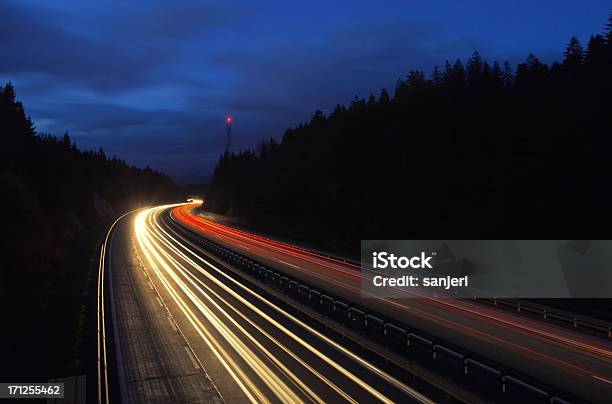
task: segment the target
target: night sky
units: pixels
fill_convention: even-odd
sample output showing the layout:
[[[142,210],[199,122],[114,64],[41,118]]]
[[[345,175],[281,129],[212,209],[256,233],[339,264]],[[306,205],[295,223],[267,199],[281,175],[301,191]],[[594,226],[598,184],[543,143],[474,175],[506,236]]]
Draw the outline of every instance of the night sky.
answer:
[[[139,166],[149,165],[176,177],[210,174],[224,146],[224,116],[232,113],[235,150],[254,146],[263,138],[280,137],[286,128],[308,119],[317,108],[327,112],[337,103],[347,104],[355,95],[366,96],[385,87],[392,89],[399,77],[416,68],[429,72],[436,64],[443,66],[445,60],[466,59],[476,49],[485,58],[521,62],[531,52],[547,63],[559,58],[570,36],[575,35],[584,43],[590,34],[601,31],[612,8],[609,1],[526,0],[505,2],[440,0],[434,2],[401,0],[361,1],[240,1],[166,0],[94,1],[70,0],[0,1],[0,81],[12,81],[39,131],[61,136],[67,130],[82,149],[103,147],[108,155],[115,155]]]

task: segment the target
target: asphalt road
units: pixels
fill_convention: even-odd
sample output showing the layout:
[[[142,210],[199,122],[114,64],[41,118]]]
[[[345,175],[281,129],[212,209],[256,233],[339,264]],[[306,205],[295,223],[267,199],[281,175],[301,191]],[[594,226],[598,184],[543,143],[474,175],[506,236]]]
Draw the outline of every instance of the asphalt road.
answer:
[[[110,242],[107,259],[107,300],[111,300],[110,307],[112,325],[107,328],[107,340],[112,339],[114,354],[108,360],[116,364],[118,386],[111,386],[111,390],[115,392],[113,402],[119,397],[123,402],[140,403],[159,403],[180,402],[203,403],[219,401],[219,394],[205,372],[200,366],[193,363],[193,354],[186,339],[178,331],[173,318],[164,306],[159,304],[159,297],[152,283],[146,268],[142,267],[133,242],[133,223],[135,213],[119,222]]]
[[[612,346],[610,342],[547,323],[468,301],[425,298],[387,299],[362,297],[360,289],[361,276],[368,276],[360,268],[264,237],[208,220],[190,212],[194,205],[185,205],[174,208],[172,215],[181,224],[232,250],[317,287],[377,312],[421,330],[555,386],[595,402],[608,402],[612,396]]]
[[[160,214],[166,207],[146,209],[128,217],[119,224],[110,243],[107,261],[115,358],[121,401],[136,402],[282,402],[432,402],[428,396],[410,385],[408,381],[369,361],[362,354],[300,319],[239,278],[230,276],[213,261],[193,250],[160,223]]]

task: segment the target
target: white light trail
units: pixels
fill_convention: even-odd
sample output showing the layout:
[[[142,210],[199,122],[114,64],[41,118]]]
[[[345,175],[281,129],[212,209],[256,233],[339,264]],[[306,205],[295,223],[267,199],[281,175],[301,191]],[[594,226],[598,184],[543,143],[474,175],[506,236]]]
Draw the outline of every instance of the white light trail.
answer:
[[[390,375],[308,325],[225,273],[162,228],[158,221],[159,212],[177,205],[168,205],[146,210],[140,213],[135,220],[135,234],[141,251],[162,285],[187,319],[251,402],[269,402],[270,398],[259,388],[258,381],[262,381],[269,390],[283,402],[302,402],[304,397],[313,402],[324,403],[323,399],[306,384],[300,374],[295,374],[280,358],[264,346],[263,341],[271,342],[290,358],[348,402],[356,402],[351,396],[313,366],[303,357],[297,355],[270,331],[274,329],[289,338],[360,388],[381,402],[392,403],[391,399],[301,337],[305,334],[318,339],[347,358],[420,402],[431,403],[429,399]],[[252,302],[261,302],[273,312],[299,327],[302,331],[299,336]],[[234,358],[241,357],[244,362],[257,377],[254,381]],[[213,328],[212,333],[192,309],[189,302]],[[258,333],[249,332],[238,320],[255,329]],[[218,289],[233,299],[225,298],[214,289]],[[259,325],[263,319],[265,326]],[[229,345],[230,351],[223,347]],[[237,286],[241,293],[235,291]]]

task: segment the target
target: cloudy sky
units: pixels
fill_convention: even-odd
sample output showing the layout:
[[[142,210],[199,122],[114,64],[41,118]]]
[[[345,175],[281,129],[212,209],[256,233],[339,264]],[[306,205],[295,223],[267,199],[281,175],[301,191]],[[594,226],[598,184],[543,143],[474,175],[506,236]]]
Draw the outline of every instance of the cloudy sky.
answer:
[[[601,31],[611,9],[609,1],[521,0],[498,1],[440,0],[433,2],[405,0],[299,1],[111,0],[89,1],[75,0],[0,0],[0,81],[12,81],[39,131],[60,135],[67,130],[82,149],[103,147],[108,156],[113,154],[141,167],[147,165],[177,177],[188,175],[209,175],[224,146],[224,116],[234,115],[234,149],[253,147],[263,138],[280,137],[285,129],[309,118],[315,109],[329,110],[337,103],[347,104],[354,95],[366,96],[385,87],[392,88],[399,77],[416,68],[428,71],[446,60],[465,59],[476,49],[485,58],[521,62],[530,51],[546,62],[560,58],[563,47],[572,34],[586,41],[590,34]]]

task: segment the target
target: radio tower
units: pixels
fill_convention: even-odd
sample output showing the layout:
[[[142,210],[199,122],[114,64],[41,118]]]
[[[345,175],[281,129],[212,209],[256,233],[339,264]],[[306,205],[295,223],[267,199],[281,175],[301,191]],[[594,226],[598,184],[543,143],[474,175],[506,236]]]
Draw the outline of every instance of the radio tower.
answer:
[[[231,127],[233,119],[231,116],[227,116],[225,120],[226,146],[226,152],[230,153],[229,152],[231,147]]]

